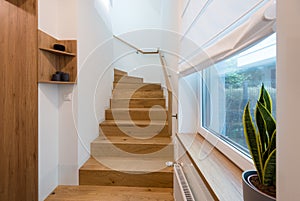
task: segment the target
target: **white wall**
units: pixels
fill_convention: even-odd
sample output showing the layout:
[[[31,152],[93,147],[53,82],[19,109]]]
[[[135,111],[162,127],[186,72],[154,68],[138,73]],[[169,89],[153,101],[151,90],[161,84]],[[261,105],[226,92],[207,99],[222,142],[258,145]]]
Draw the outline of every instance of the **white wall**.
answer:
[[[178,82],[178,63],[180,56],[181,58],[179,46],[180,32],[179,34],[180,26],[179,13],[181,5],[182,0],[163,0],[161,8],[162,17],[161,15],[162,27],[163,30],[161,40],[161,50],[165,53],[163,53],[166,61],[167,71],[172,90],[173,101],[172,108],[172,114],[178,114],[178,91],[179,87]],[[172,120],[172,126],[173,134],[178,131],[178,120],[174,118]]]
[[[58,117],[59,113],[58,106],[59,99],[58,90],[58,86],[56,85],[39,84],[38,90],[39,104],[39,161],[39,200],[44,200],[48,194],[54,190],[58,184],[58,176],[59,170],[58,166],[59,160],[59,149],[58,145],[59,139],[59,122]],[[49,0],[47,1],[39,1],[39,13],[38,22],[39,29],[57,38],[57,17],[56,13],[57,9],[57,0]]]
[[[77,21],[78,23],[77,14],[77,0],[57,0],[57,18],[56,16],[57,24],[56,22],[57,28],[57,38],[63,40],[68,40],[77,39]]]
[[[278,39],[277,74],[277,136],[277,201],[294,201],[299,200],[300,195],[299,186],[299,171],[300,167],[299,154],[299,148],[300,136],[298,131],[300,107],[298,108],[300,96],[299,86],[300,62],[299,58],[300,36],[300,14],[299,12],[300,2],[296,0],[277,0],[277,35]]]
[[[59,114],[58,118],[59,122],[59,136],[58,140],[59,150],[59,162],[58,164],[59,168],[58,181],[59,185],[74,185],[78,184],[78,165],[77,142],[78,138],[76,129],[77,123],[77,96],[72,94],[74,89],[75,91],[77,86],[69,85],[64,85],[62,86],[58,86],[59,104],[58,103]]]
[[[64,96],[72,92],[73,88],[72,85],[66,86],[43,84],[39,84],[39,200],[43,200],[55,189],[57,185],[64,184],[78,184],[77,149],[77,138],[75,126],[76,121],[74,122],[72,114],[73,110],[72,107],[73,101],[64,101]],[[39,29],[43,31],[57,39],[65,40],[70,39],[76,39],[77,35],[76,25],[77,21],[77,7],[76,0],[43,0],[39,2]]]
[[[198,98],[199,92],[199,86],[200,74],[196,73],[187,76],[179,79],[179,90],[178,95],[179,93],[178,104],[179,110],[178,117],[179,115],[178,124],[178,132],[181,133],[195,133],[197,132],[198,124],[199,124],[198,117],[198,112],[199,102]]]
[[[39,187],[39,200],[44,200],[47,195],[55,189],[58,184],[58,176],[59,168],[58,170],[59,152],[58,145],[59,135],[58,137],[59,129],[59,122],[58,117],[59,113],[58,108],[58,87],[55,85],[39,84],[38,90],[39,106],[39,121],[38,123],[39,127],[38,132],[39,130],[39,155],[38,153],[39,159],[38,158],[39,166],[39,175],[38,179]]]
[[[111,66],[113,58],[113,48],[111,27],[108,22],[109,16],[104,17],[101,11],[107,8],[100,8],[106,5],[104,0],[83,0],[78,0],[78,55],[79,70],[78,79],[78,149],[78,162],[79,168],[90,156],[90,144],[99,134],[99,124],[104,118],[104,112],[108,107],[111,94],[113,78],[113,70]]]
[[[38,28],[43,31],[51,35],[56,38],[58,37],[57,30],[57,10],[58,0],[39,0],[38,3]]]
[[[114,34],[140,49],[147,50],[155,50],[160,47],[160,43],[161,35],[159,31],[161,28],[161,0],[113,0],[112,19],[112,29]],[[146,82],[161,82],[162,72],[159,68],[160,62],[157,55],[148,55],[136,54],[134,49],[117,40],[114,40],[114,55],[115,61],[114,66],[129,73],[132,76],[139,76],[144,77]],[[148,69],[154,69],[153,71]]]
[[[112,19],[113,25],[113,31],[115,35],[118,35],[126,33],[137,30],[153,28],[160,29],[161,27],[161,0],[113,0],[113,12]]]
[[[77,86],[75,85],[67,85],[58,87],[59,91],[59,152],[59,170],[58,181],[60,185],[74,185],[78,184],[78,168],[77,139],[78,139],[76,130],[77,122],[76,116],[77,112],[77,96],[72,96],[73,91],[75,91]],[[57,3],[57,33],[58,39],[63,40],[77,40],[77,8],[77,0],[59,0]]]
[[[174,1],[166,0],[163,1],[159,0],[114,0],[112,13],[113,25],[113,33],[136,47],[145,51],[156,50],[159,48],[172,52],[177,52],[177,38],[175,36],[178,29],[177,13],[179,0]],[[160,62],[158,56],[140,55],[135,54],[133,49],[121,43],[120,41],[116,40],[114,45],[115,53],[115,58],[119,60],[115,61],[115,66],[126,71],[130,71],[132,75],[143,75],[148,80],[152,82],[161,82],[160,77],[161,79],[162,74],[161,70],[159,71]],[[174,60],[166,57],[170,66],[177,66],[177,62],[173,62]],[[142,66],[138,72],[135,69],[139,66]],[[146,69],[156,69],[151,71],[150,71]],[[121,55],[122,59],[118,59]],[[152,77],[152,80],[147,78]],[[148,68],[144,66],[149,65]]]

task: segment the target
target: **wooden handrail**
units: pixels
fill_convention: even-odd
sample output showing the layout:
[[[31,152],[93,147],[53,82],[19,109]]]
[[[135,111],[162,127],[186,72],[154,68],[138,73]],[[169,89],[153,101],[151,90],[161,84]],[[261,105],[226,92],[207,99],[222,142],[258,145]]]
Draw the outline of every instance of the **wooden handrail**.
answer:
[[[117,39],[127,45],[134,49],[138,52],[142,54],[159,54],[159,50],[155,51],[152,51],[146,52],[140,49],[129,43],[118,37],[114,35],[112,36]]]
[[[167,71],[167,68],[166,63],[164,57],[160,51],[159,53],[160,60],[163,70],[164,76],[166,83],[166,85],[168,93],[168,131],[171,136],[172,136],[172,117],[173,117],[172,113],[172,109],[173,97],[172,90],[169,78]]]
[[[130,47],[134,49],[138,52],[142,54],[158,54],[160,58],[160,60],[162,67],[166,84],[167,89],[168,93],[168,131],[171,136],[172,134],[172,104],[173,100],[172,90],[169,78],[167,71],[167,68],[165,60],[160,50],[159,50],[152,52],[146,52],[138,48],[122,39],[114,35],[112,36]]]
[[[167,71],[166,63],[164,57],[161,52],[162,51],[159,51],[159,55],[161,64],[163,68],[164,77],[166,82],[166,86],[168,91],[172,91],[171,86],[169,79],[169,77]]]

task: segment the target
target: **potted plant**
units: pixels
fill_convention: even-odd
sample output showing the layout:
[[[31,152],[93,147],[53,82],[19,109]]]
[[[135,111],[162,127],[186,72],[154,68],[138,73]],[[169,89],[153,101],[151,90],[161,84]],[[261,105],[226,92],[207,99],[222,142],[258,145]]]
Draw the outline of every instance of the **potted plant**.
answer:
[[[250,109],[250,103],[248,102],[244,109],[243,120],[244,133],[246,141],[256,169],[256,171],[245,171],[242,176],[243,180],[243,191],[244,201],[267,201],[276,200],[276,122],[272,114],[272,101],[270,95],[263,84],[260,91],[259,101],[258,99],[254,113],[255,121],[252,120]]]

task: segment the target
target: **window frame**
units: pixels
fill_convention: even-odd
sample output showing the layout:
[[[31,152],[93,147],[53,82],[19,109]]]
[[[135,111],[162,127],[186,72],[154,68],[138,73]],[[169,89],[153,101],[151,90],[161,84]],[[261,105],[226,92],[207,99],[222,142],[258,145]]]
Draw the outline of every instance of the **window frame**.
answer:
[[[208,142],[214,146],[242,170],[253,169],[254,167],[253,161],[250,157],[238,150],[233,146],[226,141],[215,134],[214,134],[202,126],[202,122],[203,118],[202,113],[203,108],[202,107],[202,98],[199,98],[199,106],[200,104],[199,111],[199,116],[198,114],[199,119],[198,134],[205,138]],[[202,89],[203,83],[202,76],[202,72],[200,72],[201,79],[200,77],[199,82],[199,90],[198,92],[200,96],[198,97],[202,97]]]
[[[203,89],[203,78],[202,80],[203,72],[205,68],[198,72],[200,74],[198,95],[199,99],[199,111],[198,116],[199,120],[198,129],[198,133],[214,146],[242,170],[255,169],[253,162],[250,155],[242,150],[238,149],[235,145],[230,143],[230,142],[223,138],[222,138],[220,134],[217,134],[207,129],[202,126],[203,122],[203,111],[204,109],[202,104],[203,102],[203,98],[202,100],[203,94],[202,95]],[[249,48],[262,41],[266,38],[272,35],[273,33],[269,35],[265,37],[264,37],[256,43],[252,44],[244,48],[240,51],[230,55],[222,60],[218,61],[218,63],[223,61],[237,54],[247,50]],[[208,66],[207,68],[211,67],[212,66]]]

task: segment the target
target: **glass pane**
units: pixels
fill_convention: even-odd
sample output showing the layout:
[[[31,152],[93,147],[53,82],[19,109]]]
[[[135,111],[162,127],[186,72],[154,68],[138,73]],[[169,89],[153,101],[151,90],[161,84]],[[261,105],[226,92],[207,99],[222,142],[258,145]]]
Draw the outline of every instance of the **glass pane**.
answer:
[[[255,45],[234,56],[204,70],[203,69],[202,76],[202,126],[213,133],[218,135],[236,147],[248,153],[248,151],[243,132],[242,117],[244,108],[247,102],[250,100],[252,116],[259,94],[261,85],[263,83],[270,94],[274,103],[273,106],[273,112],[276,119],[276,35],[273,34]]]

